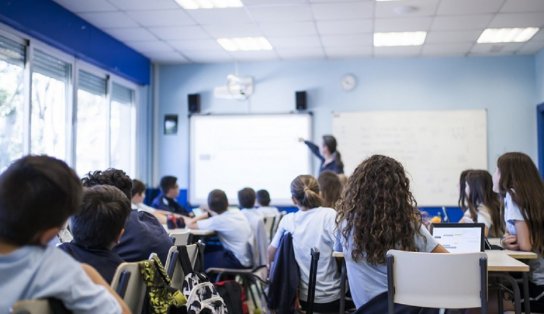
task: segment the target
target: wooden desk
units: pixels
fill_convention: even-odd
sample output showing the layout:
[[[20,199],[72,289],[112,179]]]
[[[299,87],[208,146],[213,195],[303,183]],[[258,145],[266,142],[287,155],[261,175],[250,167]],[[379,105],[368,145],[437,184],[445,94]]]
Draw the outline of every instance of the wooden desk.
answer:
[[[519,251],[505,250],[507,249],[503,250],[507,255],[516,259],[537,259],[538,257],[536,253],[533,252]],[[490,243],[490,244],[500,246],[502,247],[500,238],[490,238],[488,239]]]
[[[168,234],[172,235],[179,234],[184,234],[189,233],[196,236],[212,236],[216,234],[215,231],[211,230],[193,229],[184,228],[180,228],[178,229],[168,229],[166,230]]]

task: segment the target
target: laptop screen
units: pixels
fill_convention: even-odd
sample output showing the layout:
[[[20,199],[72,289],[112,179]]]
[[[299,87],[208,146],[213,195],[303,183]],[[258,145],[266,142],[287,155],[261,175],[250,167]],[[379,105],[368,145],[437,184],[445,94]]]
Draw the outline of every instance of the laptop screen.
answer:
[[[434,239],[450,252],[453,253],[463,253],[484,252],[484,224],[478,223],[440,223],[438,224],[433,224],[431,233]]]

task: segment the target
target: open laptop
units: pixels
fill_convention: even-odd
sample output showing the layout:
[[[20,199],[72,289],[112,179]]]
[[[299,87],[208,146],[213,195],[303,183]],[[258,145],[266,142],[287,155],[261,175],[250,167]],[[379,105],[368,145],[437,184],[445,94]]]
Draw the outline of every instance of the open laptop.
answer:
[[[434,239],[450,252],[453,253],[464,253],[483,252],[485,247],[484,224],[480,223],[439,223],[437,224],[432,224],[431,232]]]

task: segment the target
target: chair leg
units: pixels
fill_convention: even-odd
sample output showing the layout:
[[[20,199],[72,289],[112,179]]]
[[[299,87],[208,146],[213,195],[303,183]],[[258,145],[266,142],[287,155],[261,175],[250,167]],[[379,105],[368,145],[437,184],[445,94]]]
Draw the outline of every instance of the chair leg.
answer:
[[[499,288],[497,289],[498,307],[498,312],[500,313],[504,313],[504,303],[503,305],[504,299],[504,291],[503,287],[499,285]]]

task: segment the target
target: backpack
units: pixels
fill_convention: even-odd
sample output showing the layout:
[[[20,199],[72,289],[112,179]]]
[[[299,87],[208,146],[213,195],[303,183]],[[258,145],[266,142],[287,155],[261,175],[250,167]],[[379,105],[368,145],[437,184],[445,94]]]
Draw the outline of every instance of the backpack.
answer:
[[[195,271],[191,265],[187,250],[185,246],[178,246],[179,253],[178,257],[185,275],[182,291],[187,299],[187,314],[197,314],[201,313],[212,314],[227,314],[228,312],[227,307],[223,299],[217,291],[214,285],[210,282],[205,274]]]

